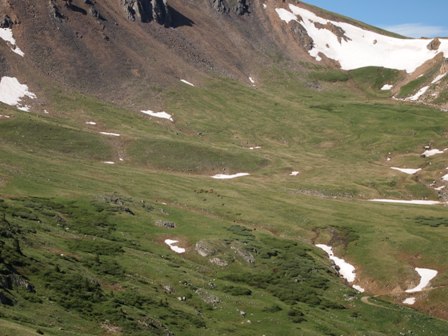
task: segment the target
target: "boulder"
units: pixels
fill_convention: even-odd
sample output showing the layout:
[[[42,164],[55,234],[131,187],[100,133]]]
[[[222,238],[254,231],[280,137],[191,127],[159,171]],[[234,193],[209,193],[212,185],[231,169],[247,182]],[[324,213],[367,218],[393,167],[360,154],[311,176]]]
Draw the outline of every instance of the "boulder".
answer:
[[[255,258],[251,252],[246,249],[242,244],[236,241],[234,241],[235,242],[232,242],[230,248],[234,251],[236,255],[243,259],[246,263],[250,264],[254,264],[255,262]]]
[[[225,267],[228,266],[228,262],[227,261],[217,257],[214,257],[210,259],[209,258],[209,262],[216,265],[221,267]]]
[[[171,229],[177,228],[176,227],[176,223],[170,221],[160,220],[156,220],[155,225],[161,227]]]
[[[199,296],[202,301],[206,303],[215,307],[216,305],[220,303],[220,301],[219,297],[218,297],[204,289],[200,288],[196,290],[196,294]]]
[[[207,257],[216,253],[217,251],[217,249],[212,246],[213,245],[208,242],[203,240],[196,242],[195,248],[196,252],[203,257]]]

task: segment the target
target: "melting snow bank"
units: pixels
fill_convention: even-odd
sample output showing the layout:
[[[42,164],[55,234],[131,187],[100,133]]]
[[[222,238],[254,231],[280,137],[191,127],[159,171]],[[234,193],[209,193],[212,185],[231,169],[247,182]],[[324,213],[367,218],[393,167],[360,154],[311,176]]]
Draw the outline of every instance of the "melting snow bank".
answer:
[[[226,174],[217,174],[213,176],[212,177],[212,178],[217,179],[232,179],[245,176],[249,176],[251,174],[247,173],[237,173],[235,174],[230,175]]]
[[[96,122],[91,121],[87,121],[86,123],[85,121],[85,124],[90,125],[96,125]]]
[[[415,304],[416,300],[416,298],[415,297],[411,297],[406,299],[403,301],[404,304],[411,305]]]
[[[174,121],[171,115],[166,112],[156,112],[149,110],[141,110],[141,112],[147,115],[158,118],[166,119],[171,121],[172,122]]]
[[[392,89],[393,87],[394,86],[390,84],[386,84],[380,89],[383,91],[387,91]]]
[[[167,239],[164,241],[170,248],[170,249],[179,254],[185,253],[186,251],[186,249],[184,248],[178,247],[177,244],[179,241],[175,240]]]
[[[20,110],[28,112],[30,107],[26,105],[22,105],[21,102],[22,98],[27,97],[33,99],[37,98],[35,94],[29,91],[28,86],[19,82],[16,78],[12,77],[5,77],[7,76],[1,78],[0,83],[0,101],[8,105],[17,107]]]
[[[404,100],[413,101],[417,101],[420,97],[426,93],[429,88],[429,86],[424,86],[414,95],[407,98]]]
[[[426,150],[420,155],[423,157],[430,157],[438,154],[442,154],[446,151],[448,150],[448,149],[444,149],[443,151],[438,149],[429,149],[431,150]]]
[[[181,82],[190,86],[195,87],[195,85],[190,82],[188,82],[188,81],[184,79],[180,79]]]
[[[291,176],[298,176],[299,175],[299,171],[294,171],[289,174]]]
[[[417,169],[402,168],[392,167],[390,168],[394,170],[395,170],[411,175],[415,174],[420,171],[421,171],[421,168]]]
[[[438,82],[442,79],[448,74],[446,73],[439,75],[436,77],[435,78],[431,83],[432,84],[434,84]]]
[[[316,247],[320,248],[326,252],[331,260],[335,263],[335,265],[339,267],[339,274],[350,283],[352,283],[355,281],[356,277],[355,267],[347,262],[343,259],[339,258],[334,255],[332,247],[322,244],[317,244]],[[357,285],[352,285],[353,288],[361,293],[365,291],[364,288]]]
[[[443,203],[439,201],[425,200],[402,200],[384,199],[371,199],[368,201],[373,202],[389,203],[408,204],[427,205],[434,205],[443,204]]]
[[[104,161],[103,163],[106,164],[113,165],[116,163],[112,161]]]
[[[438,271],[430,269],[422,268],[415,268],[416,272],[420,275],[421,279],[420,278],[420,283],[414,288],[406,290],[406,293],[413,293],[420,292],[429,285],[430,281],[437,276],[438,272]]]
[[[351,70],[369,66],[376,66],[402,70],[412,73],[420,66],[429,60],[433,59],[437,54],[442,53],[448,56],[448,39],[440,39],[441,44],[437,50],[431,50],[427,47],[431,40],[425,39],[403,39],[387,36],[364,29],[348,23],[328,20],[318,16],[312,12],[294,5],[290,4],[289,9],[279,8],[275,9],[281,20],[286,22],[295,21],[300,23],[306,30],[313,41],[313,47],[308,53],[318,61],[322,60],[321,54],[340,63],[342,69]]]
[[[109,136],[120,137],[121,135],[117,133],[103,132],[99,132],[100,134]]]
[[[24,57],[25,54],[24,53],[16,44],[16,42],[13,36],[13,33],[11,28],[0,28],[0,38],[2,39],[9,44],[10,47],[13,52],[23,57]]]

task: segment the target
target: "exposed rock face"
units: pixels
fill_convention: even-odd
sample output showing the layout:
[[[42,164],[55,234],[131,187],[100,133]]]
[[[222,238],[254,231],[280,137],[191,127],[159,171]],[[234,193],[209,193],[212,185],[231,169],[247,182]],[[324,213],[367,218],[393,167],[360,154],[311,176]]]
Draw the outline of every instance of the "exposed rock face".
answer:
[[[11,18],[7,15],[5,15],[0,21],[0,28],[12,28],[12,27],[14,23]]]
[[[249,14],[249,1],[247,0],[238,0],[237,4],[235,8],[235,11],[237,15],[242,15]]]
[[[308,51],[314,48],[314,42],[313,40],[308,34],[306,30],[299,22],[295,21],[291,21],[290,23],[291,29],[292,30],[297,41],[304,49]]]
[[[224,1],[225,0],[212,0],[212,5],[214,9],[220,13],[227,13],[228,11],[228,7]]]
[[[29,283],[26,279],[19,275],[14,273],[8,275],[0,276],[0,288],[11,290],[18,287],[21,287],[25,289],[29,292],[35,292],[35,289],[33,285]]]
[[[330,22],[329,22],[325,24],[326,25],[319,23],[315,23],[316,28],[321,29],[326,29],[330,31],[337,36],[339,43],[343,42],[342,41],[343,39],[346,43],[347,42],[351,40],[350,38],[346,36],[345,32],[341,27],[337,26]]]
[[[251,12],[249,11],[250,7],[249,0],[238,0],[234,8],[234,12],[238,15],[243,15],[248,14]],[[230,11],[230,7],[227,1],[225,0],[212,0],[212,7],[218,12],[223,14],[231,12]]]
[[[122,0],[122,5],[127,15],[129,20],[134,21],[139,18],[141,22],[149,22],[154,20],[158,23],[167,27],[171,26],[171,16],[170,12],[169,7],[166,0]]]
[[[438,50],[441,44],[440,40],[437,38],[433,39],[427,46],[427,48],[430,50]]]
[[[152,0],[153,14],[153,19],[160,24],[168,27],[171,26],[171,15],[166,0]]]
[[[64,17],[59,8],[55,2],[54,0],[49,0],[50,14],[51,12],[52,17],[58,20],[63,20],[64,18]]]

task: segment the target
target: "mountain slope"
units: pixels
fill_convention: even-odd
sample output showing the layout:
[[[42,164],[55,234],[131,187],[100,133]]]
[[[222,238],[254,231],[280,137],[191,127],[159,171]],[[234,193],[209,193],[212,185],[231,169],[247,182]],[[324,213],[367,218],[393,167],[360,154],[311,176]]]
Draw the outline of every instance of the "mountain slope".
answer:
[[[429,83],[443,95],[444,78],[434,81],[445,65],[441,54],[413,73],[370,66],[345,72],[328,57],[318,61],[308,53],[316,42],[297,17],[289,23],[282,21],[276,9],[290,10],[289,4],[278,1],[173,1],[6,1],[1,2],[7,16],[2,33],[10,42],[1,43],[1,73],[0,96],[11,100],[0,106],[0,329],[4,335],[226,335],[386,335],[402,333],[417,335],[445,335],[448,327],[447,280],[446,162],[448,142],[446,114],[430,106],[390,99],[391,92],[380,88],[389,83],[397,98],[410,96]],[[421,268],[438,271],[421,292],[406,292],[419,285]],[[335,256],[345,260],[341,271],[316,244],[330,246]],[[337,22],[336,16],[295,1],[294,4]],[[357,272],[354,282],[340,276],[349,262]],[[375,202],[371,199],[385,199],[408,204]]]

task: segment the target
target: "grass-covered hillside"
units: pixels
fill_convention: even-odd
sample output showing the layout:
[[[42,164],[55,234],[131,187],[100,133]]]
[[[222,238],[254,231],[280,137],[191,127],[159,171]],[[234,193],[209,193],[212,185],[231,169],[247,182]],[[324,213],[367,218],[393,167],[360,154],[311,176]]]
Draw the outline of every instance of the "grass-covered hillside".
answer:
[[[373,69],[343,75],[321,69],[310,70],[309,76],[272,68],[264,73],[253,86],[225,79],[215,79],[194,87],[180,83],[158,94],[165,111],[173,116],[174,122],[102,102],[93,97],[46,86],[47,114],[21,112],[1,104],[0,131],[0,329],[2,335],[394,335],[446,335],[448,325],[447,256],[448,226],[443,205],[426,206],[374,203],[367,200],[374,198],[437,200],[444,197],[441,178],[445,173],[447,153],[425,158],[421,157],[425,144],[442,150],[448,146],[446,114],[431,108],[387,100],[378,89],[380,78],[396,78],[397,74]],[[323,251],[313,246],[318,243],[332,245],[336,254],[356,266],[357,282],[367,290],[362,295],[343,282]],[[400,303],[408,296],[404,291],[420,282],[414,267],[424,267],[439,270],[429,289],[415,295],[416,303],[411,308]],[[243,173],[251,174],[237,179],[216,180],[211,175]],[[423,168],[416,175],[406,175],[390,167]],[[186,252],[178,255],[164,241],[172,238]]]

